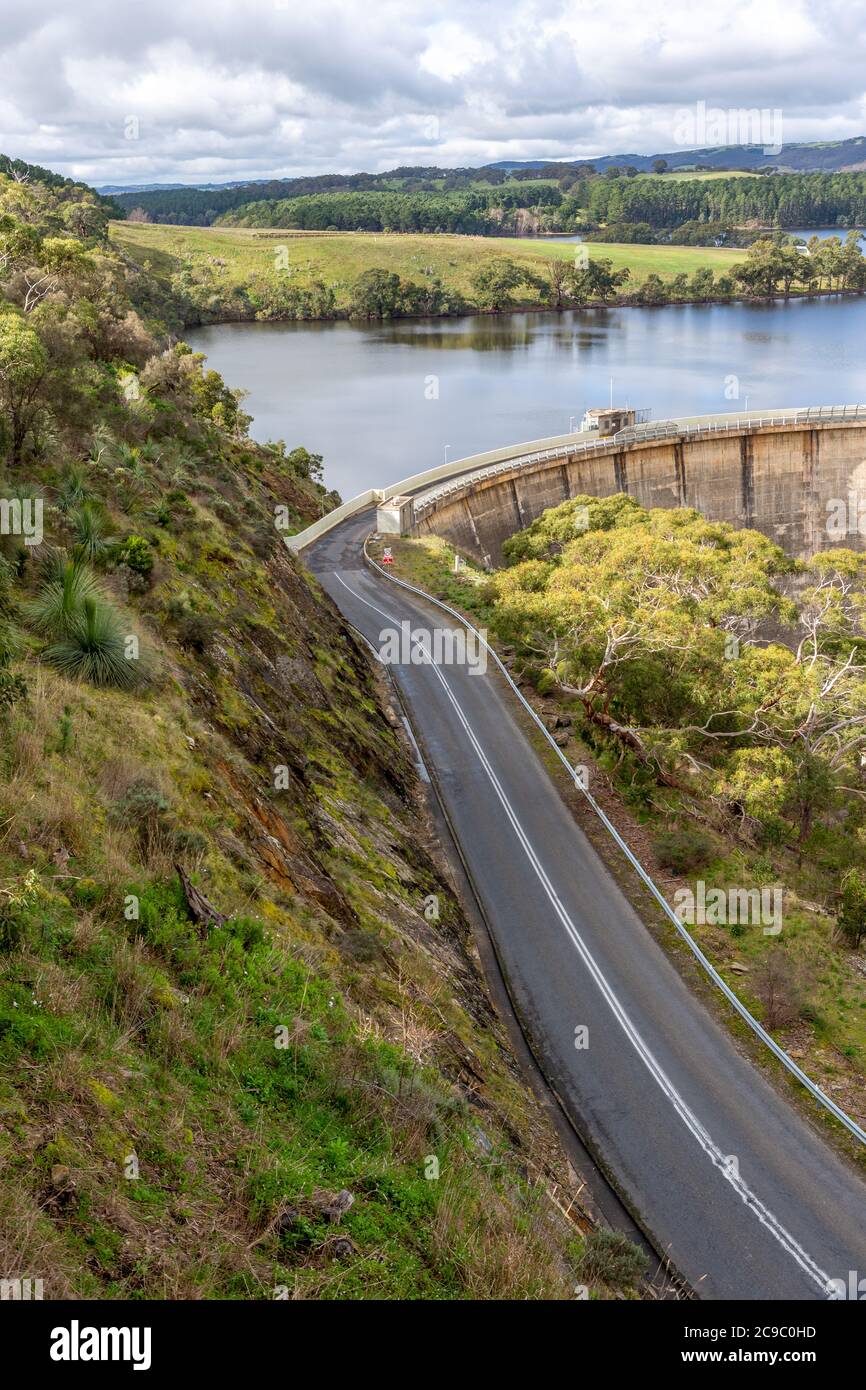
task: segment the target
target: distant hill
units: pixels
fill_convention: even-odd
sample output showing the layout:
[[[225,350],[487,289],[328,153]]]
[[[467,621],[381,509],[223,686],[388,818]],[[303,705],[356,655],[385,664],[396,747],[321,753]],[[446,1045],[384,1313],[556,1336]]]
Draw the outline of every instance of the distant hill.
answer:
[[[778,155],[767,154],[763,145],[732,145],[710,148],[669,151],[648,155],[629,153],[604,156],[522,161],[512,160],[495,162],[491,167],[511,170],[520,168],[537,169],[555,164],[572,165],[579,162],[591,164],[600,172],[611,166],[632,166],[642,172],[650,171],[655,160],[664,158],[670,168],[686,170],[719,169],[744,170],[771,169],[778,172],[817,172],[856,171],[866,167],[866,137],[854,137],[843,141],[783,144]]]
[[[210,182],[192,185],[177,182],[163,183],[97,185],[95,191],[104,195],[108,195],[159,192],[182,189],[193,187],[197,190],[206,191],[240,187],[254,187],[268,182],[268,180],[254,180],[247,179]]]
[[[151,220],[172,224],[210,225],[219,217],[249,203],[267,202],[328,192],[385,190],[392,191],[406,187],[428,187],[435,190],[437,180],[450,184],[469,183],[484,175],[480,170],[411,166],[376,174],[361,172],[349,175],[328,174],[220,185],[171,186],[162,190],[146,191],[124,190],[116,199],[127,213],[140,207]],[[499,170],[490,170],[490,182],[502,182],[506,176]]]
[[[268,204],[324,194],[373,192],[434,194],[476,190],[480,184],[494,186],[509,181],[532,178],[537,170],[544,178],[556,180],[572,172],[580,176],[593,169],[601,174],[614,166],[640,172],[651,172],[654,162],[663,158],[671,170],[802,174],[817,173],[831,174],[866,170],[866,136],[842,141],[782,145],[779,155],[768,155],[762,145],[735,145],[698,149],[680,149],[660,154],[620,154],[568,160],[511,160],[475,167],[403,166],[384,172],[331,173],[284,178],[202,183],[197,185],[172,184],[104,185],[98,192],[112,197],[128,215],[141,209],[148,220],[173,224],[209,225],[253,204]]]

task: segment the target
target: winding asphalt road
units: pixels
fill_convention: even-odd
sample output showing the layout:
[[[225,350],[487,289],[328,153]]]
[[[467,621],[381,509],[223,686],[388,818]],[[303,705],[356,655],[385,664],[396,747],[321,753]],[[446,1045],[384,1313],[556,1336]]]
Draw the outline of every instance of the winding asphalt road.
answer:
[[[826,1300],[829,1281],[866,1276],[866,1185],[745,1059],[684,984],[577,825],[513,714],[513,698],[498,673],[472,674],[466,666],[423,663],[392,666],[417,737],[436,782],[493,935],[515,1007],[540,1062],[579,1131],[659,1250],[665,1250],[702,1299]],[[383,632],[405,621],[428,634],[448,623],[447,615],[364,567],[362,541],[376,524],[372,510],[344,523],[303,551],[303,558],[350,622],[380,651]],[[582,1028],[588,1029],[588,1047],[576,1047]]]

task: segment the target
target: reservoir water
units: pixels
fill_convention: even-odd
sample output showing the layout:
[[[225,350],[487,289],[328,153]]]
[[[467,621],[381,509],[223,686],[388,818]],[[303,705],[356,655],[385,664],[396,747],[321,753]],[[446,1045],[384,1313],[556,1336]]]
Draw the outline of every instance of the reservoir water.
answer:
[[[686,414],[866,401],[866,299],[830,297],[764,304],[634,307],[368,323],[229,323],[189,331],[188,340],[233,387],[247,388],[252,436],[261,441],[279,438],[324,456],[326,483],[347,498],[445,461],[489,449],[577,429],[583,410],[609,402],[612,378],[614,403],[649,408],[654,419]]]

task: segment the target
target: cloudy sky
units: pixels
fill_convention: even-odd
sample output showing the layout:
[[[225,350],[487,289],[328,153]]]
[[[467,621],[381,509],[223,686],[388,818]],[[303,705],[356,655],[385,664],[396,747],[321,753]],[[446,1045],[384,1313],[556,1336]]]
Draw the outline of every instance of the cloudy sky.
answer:
[[[97,183],[196,182],[331,171],[381,170],[401,163],[478,164],[497,159],[660,151],[717,142],[701,128],[700,102],[711,112],[756,109],[781,114],[783,140],[833,139],[866,133],[866,0],[733,0],[713,5],[694,0],[280,0],[3,0],[0,33],[0,151]]]

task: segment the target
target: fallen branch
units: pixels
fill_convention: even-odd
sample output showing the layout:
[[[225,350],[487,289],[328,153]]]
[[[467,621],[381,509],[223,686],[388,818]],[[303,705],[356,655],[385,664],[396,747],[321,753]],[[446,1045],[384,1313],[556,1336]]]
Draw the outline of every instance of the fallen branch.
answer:
[[[230,919],[227,915],[217,910],[192,882],[183,868],[179,865],[174,865],[179,876],[189,912],[196,924],[206,930],[212,927],[224,927]]]

